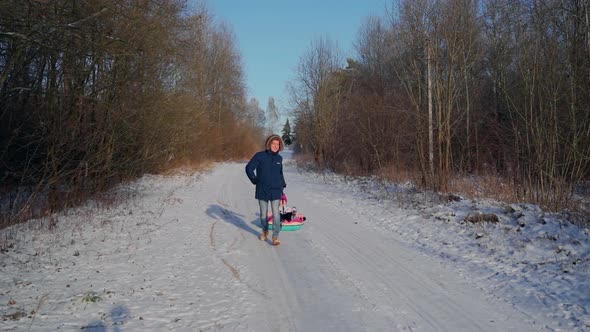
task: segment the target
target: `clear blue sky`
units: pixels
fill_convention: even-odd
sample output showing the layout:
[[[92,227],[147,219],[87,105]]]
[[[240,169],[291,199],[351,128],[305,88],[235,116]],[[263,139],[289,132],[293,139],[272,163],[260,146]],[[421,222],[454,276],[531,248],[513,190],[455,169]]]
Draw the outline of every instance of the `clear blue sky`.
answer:
[[[353,43],[357,37],[358,31],[367,16],[384,16],[386,6],[391,9],[391,0],[207,0],[208,6],[216,22],[225,22],[232,26],[236,37],[237,45],[242,57],[242,61],[248,92],[248,98],[254,97],[258,99],[261,108],[266,109],[269,96],[274,97],[277,105],[282,112],[287,105],[287,93],[285,89],[286,83],[294,78],[294,71],[300,59],[310,47],[312,41],[321,37],[326,37],[337,43],[345,58],[354,55]]]

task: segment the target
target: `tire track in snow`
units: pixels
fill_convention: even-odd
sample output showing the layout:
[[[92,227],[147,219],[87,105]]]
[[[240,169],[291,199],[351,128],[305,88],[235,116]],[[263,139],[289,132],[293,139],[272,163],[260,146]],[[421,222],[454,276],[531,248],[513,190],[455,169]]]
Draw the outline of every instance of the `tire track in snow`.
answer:
[[[218,222],[216,221],[212,223],[210,233],[210,242],[212,250],[217,258],[219,258],[225,266],[229,269],[233,276],[237,281],[242,282],[240,278],[239,271],[225,259],[221,257],[220,258],[216,248],[214,237],[214,232],[215,224]]]

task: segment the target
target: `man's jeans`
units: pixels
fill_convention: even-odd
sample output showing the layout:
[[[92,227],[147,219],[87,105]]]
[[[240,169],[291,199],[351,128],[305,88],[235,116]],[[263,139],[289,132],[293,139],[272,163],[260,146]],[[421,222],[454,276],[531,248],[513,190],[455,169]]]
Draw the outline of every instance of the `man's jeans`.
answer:
[[[273,219],[273,237],[278,237],[281,227],[279,208],[279,204],[280,200],[270,200]],[[260,219],[262,227],[262,231],[264,232],[268,231],[268,226],[269,228],[267,216],[268,210],[268,201],[262,200],[258,200],[260,209]]]

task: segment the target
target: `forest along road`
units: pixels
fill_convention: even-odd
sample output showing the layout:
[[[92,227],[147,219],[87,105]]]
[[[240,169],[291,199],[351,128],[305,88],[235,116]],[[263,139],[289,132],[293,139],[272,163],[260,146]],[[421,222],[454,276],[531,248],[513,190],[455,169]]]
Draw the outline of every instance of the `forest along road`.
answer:
[[[246,286],[245,302],[251,309],[238,329],[262,331],[528,331],[536,330],[528,323],[530,319],[502,300],[487,296],[466,281],[469,276],[461,276],[435,259],[427,256],[405,243],[394,234],[371,226],[371,215],[368,210],[363,220],[357,220],[349,210],[326,203],[330,200],[337,200],[346,193],[330,192],[329,186],[319,184],[297,171],[287,150],[284,155],[284,171],[287,185],[288,206],[294,206],[308,218],[303,228],[297,231],[282,231],[280,237],[281,245],[276,247],[259,240],[258,204],[254,197],[254,187],[245,176],[244,163],[222,164],[204,177],[200,190],[210,193],[205,203],[210,218],[212,251],[221,259],[238,282]]]

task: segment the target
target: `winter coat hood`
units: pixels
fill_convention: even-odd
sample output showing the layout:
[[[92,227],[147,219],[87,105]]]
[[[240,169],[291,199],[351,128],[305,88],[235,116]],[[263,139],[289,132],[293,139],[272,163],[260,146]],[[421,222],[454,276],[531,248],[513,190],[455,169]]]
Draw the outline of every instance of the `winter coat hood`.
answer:
[[[283,141],[279,135],[273,134],[274,135],[270,135],[266,140],[265,147],[265,149],[270,151],[271,149],[271,142],[274,140],[278,140],[279,142],[279,152],[284,150],[284,145]]]

